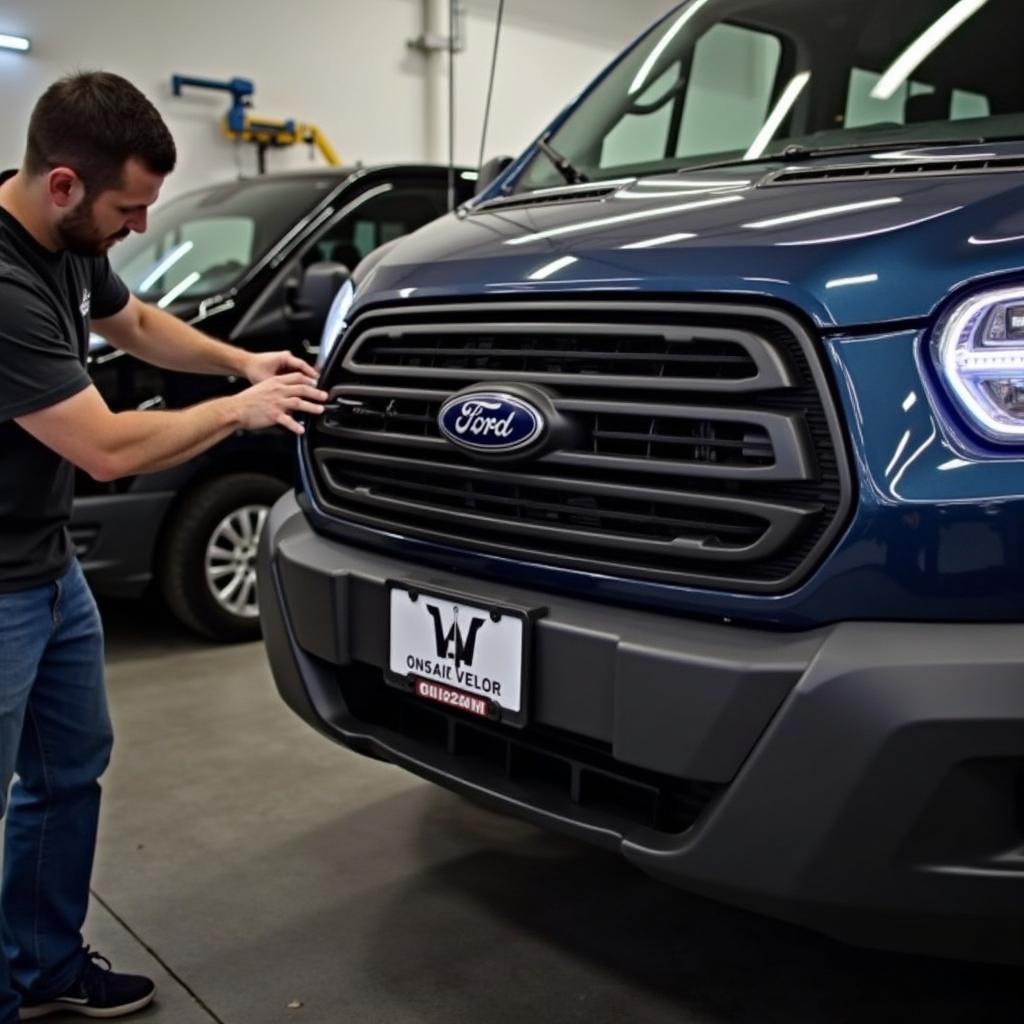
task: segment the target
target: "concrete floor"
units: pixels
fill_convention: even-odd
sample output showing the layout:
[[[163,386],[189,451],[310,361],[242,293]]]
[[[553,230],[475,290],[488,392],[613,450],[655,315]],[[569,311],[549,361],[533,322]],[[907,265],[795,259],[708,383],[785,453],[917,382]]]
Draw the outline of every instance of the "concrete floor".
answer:
[[[260,645],[220,649],[191,639],[155,603],[105,603],[111,699],[119,739],[107,781],[88,939],[113,957],[119,969],[155,971],[161,985],[159,1004],[138,1018],[153,1024],[274,1024],[278,1022],[388,1024],[648,1024],[733,1021],[832,1024],[849,1021],[1024,1022],[1024,981],[1015,971],[859,952],[795,929],[686,896],[647,879],[614,857],[495,816],[388,766],[357,757],[311,732],[282,705],[274,691]]]

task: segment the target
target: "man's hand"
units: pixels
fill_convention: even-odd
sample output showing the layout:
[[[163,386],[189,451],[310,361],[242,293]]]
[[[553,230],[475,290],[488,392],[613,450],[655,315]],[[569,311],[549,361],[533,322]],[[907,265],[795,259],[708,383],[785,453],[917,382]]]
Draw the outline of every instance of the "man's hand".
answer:
[[[283,375],[271,376],[231,398],[236,403],[241,427],[252,430],[278,425],[300,435],[304,433],[304,427],[293,417],[297,411],[319,416],[324,410],[323,403],[327,401],[329,394],[312,386],[308,375],[304,372],[294,372]],[[285,352],[271,355],[287,355]],[[302,365],[300,360],[294,360]]]
[[[248,355],[244,365],[244,374],[250,383],[255,385],[279,375],[301,374],[310,380],[317,381],[318,374],[314,367],[287,351],[256,353]]]

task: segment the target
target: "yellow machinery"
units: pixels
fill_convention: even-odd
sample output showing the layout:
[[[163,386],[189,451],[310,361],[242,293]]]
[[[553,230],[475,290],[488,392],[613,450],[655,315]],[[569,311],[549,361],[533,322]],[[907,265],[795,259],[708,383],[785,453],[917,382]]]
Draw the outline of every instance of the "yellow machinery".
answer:
[[[314,147],[319,151],[328,165],[337,166],[342,162],[321,129],[314,125],[301,123],[295,120],[272,120],[255,117],[250,113],[255,86],[251,80],[236,77],[229,80],[220,80],[174,75],[172,79],[172,92],[179,97],[184,87],[209,89],[228,92],[232,97],[232,105],[223,122],[224,133],[229,139],[254,144],[257,148],[258,170],[260,174],[266,173],[266,151],[271,148],[281,148],[301,143]]]

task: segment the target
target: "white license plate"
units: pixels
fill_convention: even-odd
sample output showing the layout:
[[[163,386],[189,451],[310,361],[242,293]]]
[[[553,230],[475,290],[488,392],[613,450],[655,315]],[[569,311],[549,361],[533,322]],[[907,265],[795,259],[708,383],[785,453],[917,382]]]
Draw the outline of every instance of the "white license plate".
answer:
[[[496,611],[392,585],[390,592],[390,621],[389,666],[391,675],[411,683],[419,696],[481,715],[486,714],[491,704],[514,714],[520,713],[523,705],[524,618],[515,613]]]

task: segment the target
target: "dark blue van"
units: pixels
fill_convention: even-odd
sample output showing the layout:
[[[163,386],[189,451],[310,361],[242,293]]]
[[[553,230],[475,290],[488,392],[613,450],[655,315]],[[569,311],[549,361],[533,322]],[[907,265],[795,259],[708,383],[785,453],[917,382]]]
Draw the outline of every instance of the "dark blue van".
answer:
[[[369,259],[337,298],[320,351],[330,408],[301,441],[302,486],[275,505],[262,539],[263,635],[286,703],[324,735],[509,813],[609,848],[664,881],[867,946],[1024,962],[1024,68],[1014,55],[1020,8],[1011,0],[689,0],[648,31],[472,202]]]

